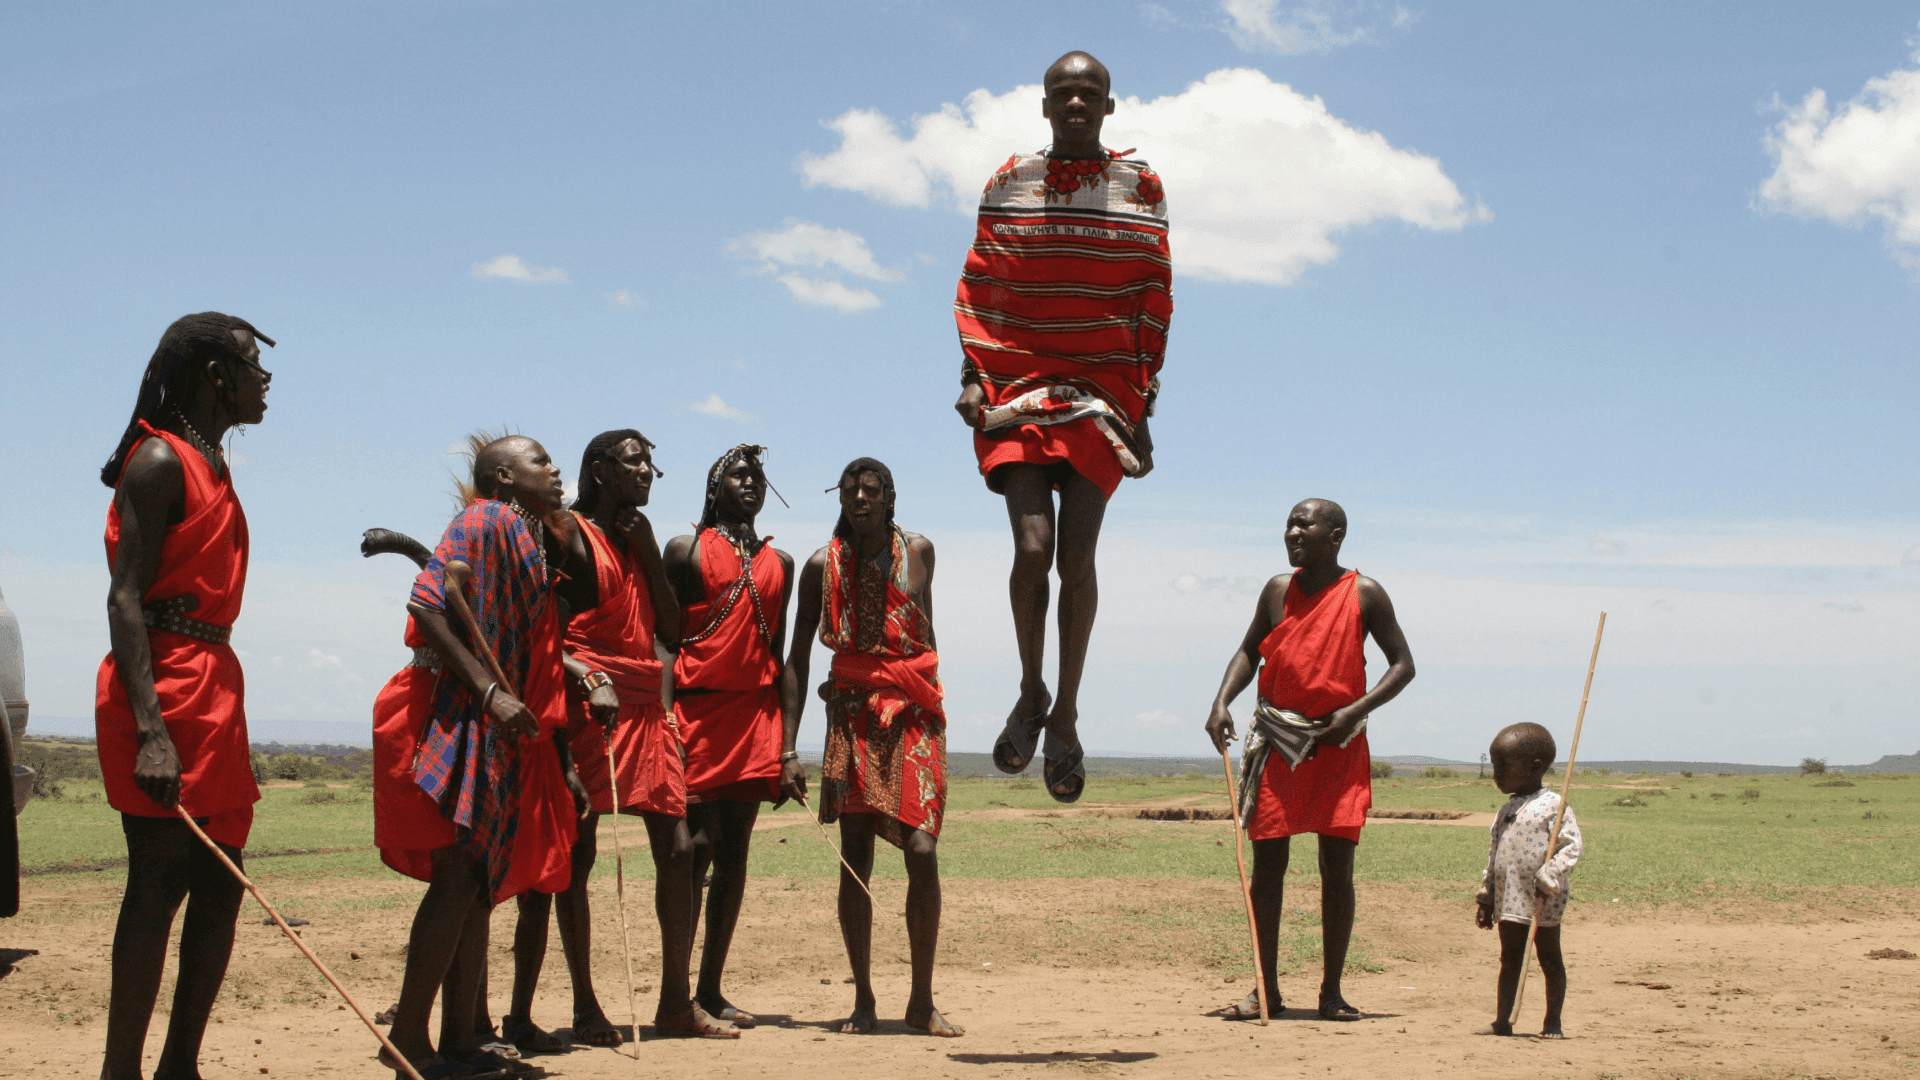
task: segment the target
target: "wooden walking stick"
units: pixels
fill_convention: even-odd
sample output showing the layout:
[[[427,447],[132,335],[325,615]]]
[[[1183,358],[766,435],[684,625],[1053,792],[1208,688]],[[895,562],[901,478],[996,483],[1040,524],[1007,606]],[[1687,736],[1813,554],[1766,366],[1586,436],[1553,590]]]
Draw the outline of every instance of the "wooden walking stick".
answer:
[[[1578,713],[1560,802],[1553,821],[1543,867],[1554,857],[1568,804],[1580,737],[1606,618],[1604,610],[1600,616]],[[1537,891],[1523,961],[1512,1007],[1507,1018],[1510,1025],[1518,1020],[1535,948],[1535,942],[1545,899],[1538,895]]]
[[[1234,774],[1228,750],[1223,745],[1221,752],[1229,797],[1230,817],[1235,838],[1235,853],[1242,895],[1248,920],[1259,1007],[1259,1024],[1266,1026],[1269,1016],[1269,1006],[1265,988],[1264,972],[1260,955],[1256,918],[1245,865],[1240,818],[1239,798],[1235,788]]]
[[[637,1003],[627,913],[624,904],[624,871],[623,848],[619,830],[620,802],[618,794],[617,766],[610,731],[607,735],[607,761],[609,769],[609,783],[614,809],[611,819],[616,849],[616,901],[620,920],[633,1038],[633,1050],[636,1061],[641,1060],[638,1046],[640,1027],[638,1022]]]
[[[500,689],[513,696],[518,697],[465,597],[465,588],[472,575],[472,568],[465,561],[449,560],[443,568],[443,576],[448,587],[443,589],[446,601],[473,637],[477,652]]]
[[[799,797],[797,801],[807,810],[809,819],[815,824],[824,843],[834,851],[840,863],[852,878],[869,897],[870,903],[875,900],[867,883],[863,881],[831,839],[824,826],[813,812],[804,797]]]
[[[331,972],[299,937],[253,883],[203,830],[182,805],[175,804],[176,812],[266,911],[274,922],[328,981],[412,1080],[422,1080],[421,1074],[378,1028],[371,1017],[363,1010]]]

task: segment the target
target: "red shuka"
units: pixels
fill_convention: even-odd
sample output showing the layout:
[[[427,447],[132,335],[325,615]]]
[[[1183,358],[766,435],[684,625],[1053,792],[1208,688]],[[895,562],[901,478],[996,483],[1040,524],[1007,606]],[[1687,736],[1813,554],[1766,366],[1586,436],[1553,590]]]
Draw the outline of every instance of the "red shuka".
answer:
[[[392,869],[425,882],[432,880],[431,851],[457,843],[454,825],[441,814],[439,807],[414,779],[415,757],[424,727],[430,721],[437,669],[415,664],[402,669],[385,684],[373,703],[374,803],[374,837],[383,862]],[[410,615],[406,623],[405,643],[418,651],[426,647],[425,638]]]
[[[1304,595],[1295,573],[1285,596],[1283,617],[1260,645],[1263,663],[1258,684],[1260,696],[1273,706],[1318,719],[1354,702],[1366,692],[1364,643],[1365,629],[1358,594],[1358,572],[1352,571],[1311,596]],[[1313,756],[1290,770],[1277,754],[1265,768],[1249,835],[1253,840],[1269,840],[1307,832],[1358,841],[1371,801],[1370,753],[1364,732],[1344,747],[1322,743]]]
[[[565,638],[567,650],[579,661],[610,676],[622,706],[613,736],[621,811],[648,811],[685,817],[686,787],[678,727],[660,702],[663,665],[654,655],[654,615],[649,583],[627,551],[584,516],[576,515],[595,562],[599,605],[572,617]],[[567,734],[576,770],[589,795],[592,810],[604,813],[614,809],[609,782],[607,739],[600,724],[592,721],[583,701],[569,697]]]
[[[244,708],[244,674],[233,648],[150,628],[148,634],[154,685],[163,719],[180,761],[180,803],[216,841],[244,848],[260,793],[253,777]],[[248,562],[249,536],[245,516],[228,475],[217,476],[203,455],[183,439],[141,423],[150,437],[162,438],[174,451],[183,468],[183,520],[166,531],[158,570],[141,598],[143,605],[188,594],[198,598],[198,606],[185,614],[197,621],[230,628],[240,613]],[[99,666],[96,683],[96,743],[108,800],[116,810],[136,816],[173,818],[176,814],[154,802],[135,785],[133,777],[138,738],[127,690],[111,652]],[[104,541],[110,568],[122,534],[117,505],[109,505]]]
[[[777,681],[779,667],[770,639],[786,583],[785,567],[766,536],[751,563],[752,590],[742,580],[743,562],[730,540],[713,529],[703,529],[696,535],[706,599],[688,608],[686,624],[691,630],[675,662],[676,705],[686,749],[686,787],[691,803],[720,799],[746,801],[777,798],[782,733]],[[731,607],[711,634],[697,641],[719,611],[732,597]]]

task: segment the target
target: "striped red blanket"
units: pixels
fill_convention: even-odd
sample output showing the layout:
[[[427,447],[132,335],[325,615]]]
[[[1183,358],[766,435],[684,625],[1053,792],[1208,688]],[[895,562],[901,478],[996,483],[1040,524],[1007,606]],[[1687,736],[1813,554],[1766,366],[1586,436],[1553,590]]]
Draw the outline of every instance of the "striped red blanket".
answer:
[[[1158,177],[1145,163],[1112,153],[1104,160],[1058,160],[1037,154],[1012,156],[990,179],[981,200],[976,236],[959,283],[954,310],[964,356],[963,381],[981,383],[989,407],[1005,406],[1037,391],[1062,403],[1052,410],[1030,396],[1017,421],[975,436],[981,469],[993,485],[992,469],[1001,463],[1065,461],[1111,494],[1123,474],[1135,471],[1127,452],[1134,426],[1152,412],[1172,309],[1165,195]],[[1106,408],[1069,408],[1076,394],[1086,395]]]

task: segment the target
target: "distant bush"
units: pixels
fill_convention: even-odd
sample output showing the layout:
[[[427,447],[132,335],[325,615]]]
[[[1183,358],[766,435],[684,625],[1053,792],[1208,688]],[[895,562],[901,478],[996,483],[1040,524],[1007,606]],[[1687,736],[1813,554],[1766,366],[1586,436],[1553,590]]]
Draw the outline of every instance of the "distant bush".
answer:
[[[1743,790],[1739,793],[1739,797],[1746,800],[1756,800],[1761,797],[1761,793],[1759,789],[1755,788],[1748,788]]]
[[[286,753],[272,756],[269,760],[269,771],[272,777],[282,780],[303,781],[317,778],[321,771],[321,766],[311,758],[305,755],[294,753]]]
[[[1609,805],[1620,807],[1643,807],[1649,805],[1638,793],[1632,793],[1615,800]]]
[[[1601,767],[1596,770],[1601,775],[1611,775],[1611,770],[1607,767]]]
[[[1851,787],[1856,786],[1852,781],[1841,779],[1834,779],[1820,782],[1814,785],[1816,787]]]
[[[15,761],[36,771],[31,790],[34,797],[56,799],[64,797],[64,784],[75,781],[100,781],[102,776],[95,748],[89,745],[71,745],[27,740],[20,743]]]
[[[1805,757],[1800,764],[1801,774],[1824,774],[1827,770],[1826,760],[1809,757]]]
[[[1694,774],[1690,771],[1684,771],[1680,774],[1685,778],[1692,778]]]
[[[1375,779],[1387,779],[1393,776],[1395,767],[1391,762],[1375,760],[1371,764],[1371,776]]]
[[[1454,769],[1438,766],[1428,766],[1423,771],[1421,775],[1426,778],[1457,778],[1460,774]]]

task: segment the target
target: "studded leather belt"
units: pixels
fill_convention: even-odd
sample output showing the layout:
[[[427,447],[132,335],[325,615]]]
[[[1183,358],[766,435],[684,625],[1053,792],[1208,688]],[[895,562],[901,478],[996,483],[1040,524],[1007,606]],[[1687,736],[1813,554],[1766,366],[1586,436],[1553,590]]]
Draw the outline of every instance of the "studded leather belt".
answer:
[[[185,613],[198,609],[199,598],[191,593],[154,601],[142,607],[148,630],[159,630],[180,635],[211,644],[226,645],[230,641],[231,627],[216,625],[188,617]]]

